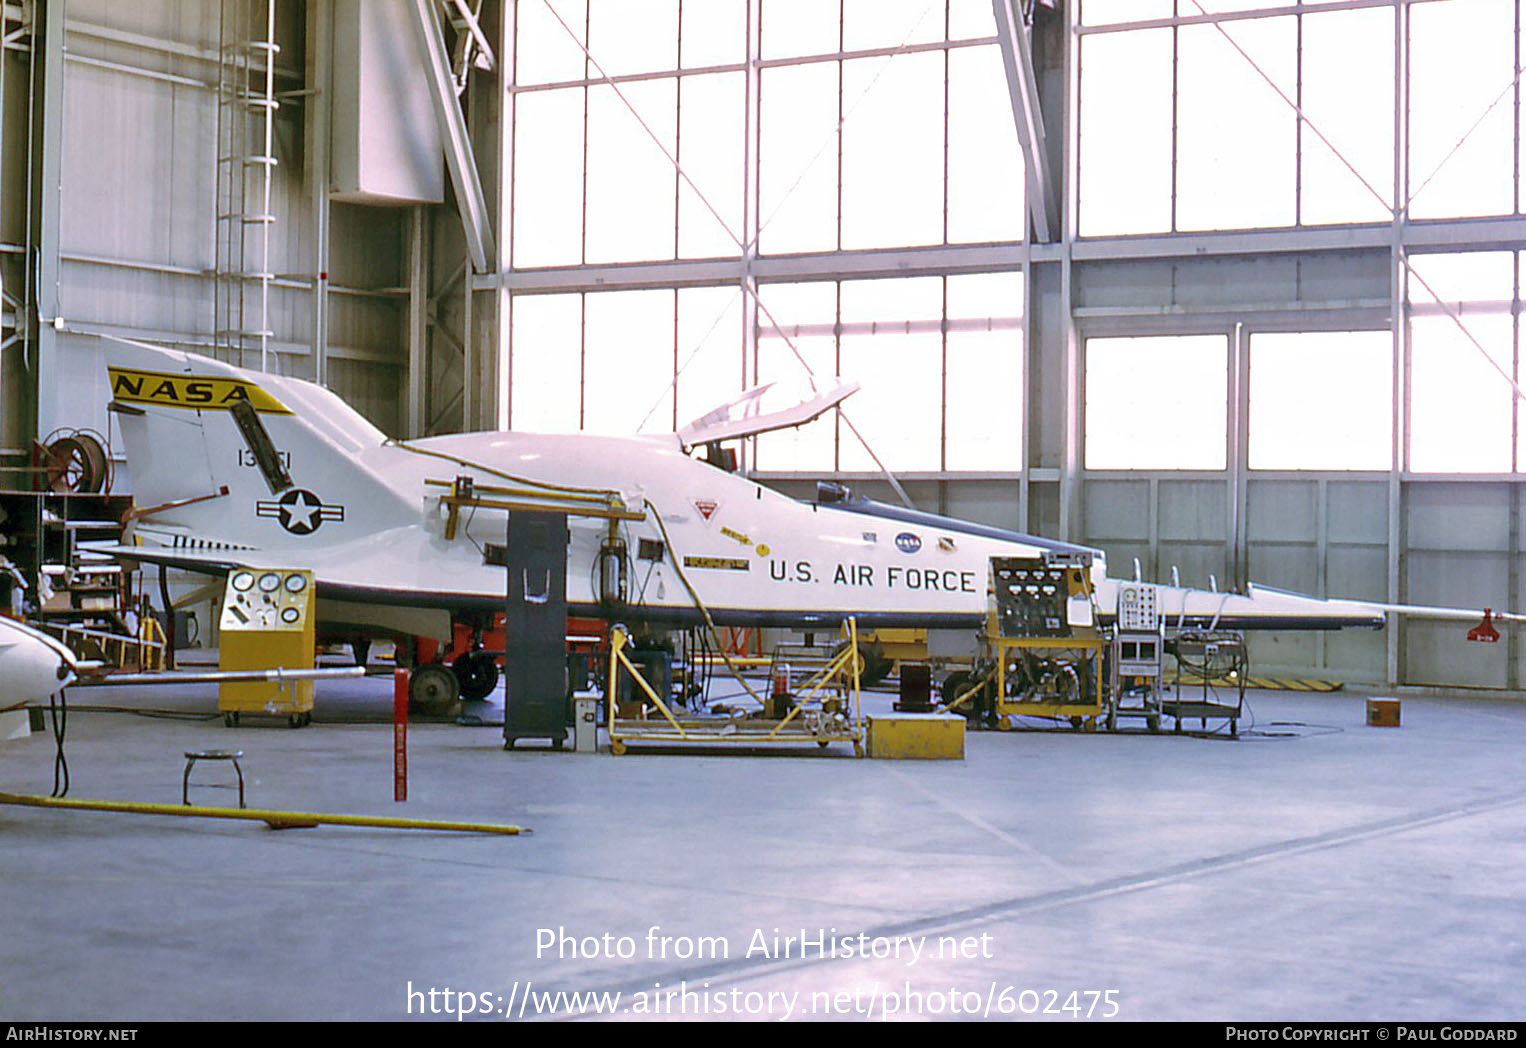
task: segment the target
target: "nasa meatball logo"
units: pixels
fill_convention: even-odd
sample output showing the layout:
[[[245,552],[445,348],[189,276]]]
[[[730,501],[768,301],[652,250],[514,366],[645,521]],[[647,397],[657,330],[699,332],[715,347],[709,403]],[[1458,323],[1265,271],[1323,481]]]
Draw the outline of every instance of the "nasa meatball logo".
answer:
[[[895,545],[903,553],[912,554],[918,552],[922,545],[922,540],[915,534],[908,532],[902,532],[895,537]]]

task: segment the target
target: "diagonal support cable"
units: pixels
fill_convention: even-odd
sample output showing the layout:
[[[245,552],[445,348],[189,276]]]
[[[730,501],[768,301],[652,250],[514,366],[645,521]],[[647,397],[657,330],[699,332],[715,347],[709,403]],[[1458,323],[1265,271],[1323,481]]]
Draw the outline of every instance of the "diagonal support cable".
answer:
[[[1521,67],[1516,69],[1513,77],[1477,119],[1459,139],[1423,181],[1420,186],[1411,193],[1406,203],[1406,209],[1418,197],[1484,122],[1492,112],[1512,91],[1518,83],[1526,67]]]

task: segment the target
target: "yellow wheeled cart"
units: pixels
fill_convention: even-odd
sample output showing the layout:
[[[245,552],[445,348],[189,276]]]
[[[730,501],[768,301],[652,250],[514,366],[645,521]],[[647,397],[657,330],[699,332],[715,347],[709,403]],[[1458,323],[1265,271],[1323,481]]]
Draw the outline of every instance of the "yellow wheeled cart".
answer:
[[[228,671],[311,670],[315,664],[315,588],[312,572],[287,569],[252,570],[236,568],[228,577],[220,623],[219,670]],[[220,684],[218,705],[227,726],[235,726],[243,712],[286,717],[293,728],[309,723],[313,706],[313,680],[278,680],[266,682]]]
[[[1105,712],[1105,690],[1101,656],[1108,642],[1100,636],[1067,638],[994,638],[993,645],[998,660],[995,711],[998,728],[1010,728],[1009,716],[1069,717],[1072,727],[1095,732],[1098,720]]]
[[[1109,642],[1098,628],[1092,588],[1090,555],[1082,551],[1048,551],[1034,558],[990,558],[992,605],[988,608],[987,645],[996,662],[995,685],[990,711],[1000,729],[1011,728],[1011,716],[1068,718],[1073,728],[1094,731],[1105,712],[1104,652]]]

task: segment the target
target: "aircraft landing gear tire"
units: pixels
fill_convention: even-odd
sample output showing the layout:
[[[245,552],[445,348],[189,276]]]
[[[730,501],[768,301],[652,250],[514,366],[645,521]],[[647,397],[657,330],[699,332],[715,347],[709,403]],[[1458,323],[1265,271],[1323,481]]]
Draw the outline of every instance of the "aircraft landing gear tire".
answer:
[[[994,727],[994,712],[990,694],[995,687],[989,683],[981,686],[980,690],[969,696],[958,706],[953,705],[975,680],[975,674],[962,670],[951,673],[939,687],[939,697],[947,712],[957,713],[965,717],[970,729]]]
[[[460,697],[460,687],[456,675],[451,670],[440,664],[429,664],[415,667],[411,672],[409,687],[410,707],[413,712],[427,716],[448,716],[456,711]]]
[[[859,685],[864,688],[872,688],[883,682],[893,668],[893,660],[886,658],[881,645],[862,642],[858,645],[859,673]],[[842,642],[834,650],[834,657],[846,650],[847,642]]]
[[[484,699],[496,688],[499,678],[499,671],[493,655],[480,651],[464,653],[452,662],[451,668],[459,684],[459,697],[464,700],[473,701]]]

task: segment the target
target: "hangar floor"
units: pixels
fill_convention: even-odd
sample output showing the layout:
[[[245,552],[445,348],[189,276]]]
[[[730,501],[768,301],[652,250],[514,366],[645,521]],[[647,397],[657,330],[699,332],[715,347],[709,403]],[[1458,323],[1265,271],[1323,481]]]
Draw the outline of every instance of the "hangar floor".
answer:
[[[224,729],[210,688],[75,690],[66,741],[73,797],[179,803],[184,749],[242,747],[250,806],[526,824],[534,835],[506,837],[330,827],[276,831],[257,823],[0,807],[0,1017],[6,1020],[447,1019],[464,1004],[527,1019],[569,1014],[558,993],[620,992],[620,1016],[826,1018],[969,1017],[1168,1019],[1482,1020],[1518,1018],[1526,957],[1526,783],[1526,706],[1474,698],[1405,698],[1402,729],[1366,728],[1362,694],[1252,694],[1241,740],[1054,732],[970,734],[964,762],[856,761],[846,746],[768,757],[504,752],[498,729],[416,723],[410,735],[411,800],[392,803],[389,680],[322,682],[313,726],[296,731],[274,722]],[[46,794],[52,783],[53,744],[46,733],[0,745],[0,790]],[[93,704],[153,706],[203,715],[188,720],[79,710]],[[193,802],[236,805],[234,792],[192,784]],[[230,768],[200,765],[195,783],[232,782]],[[570,1010],[593,1018],[607,996]]]

